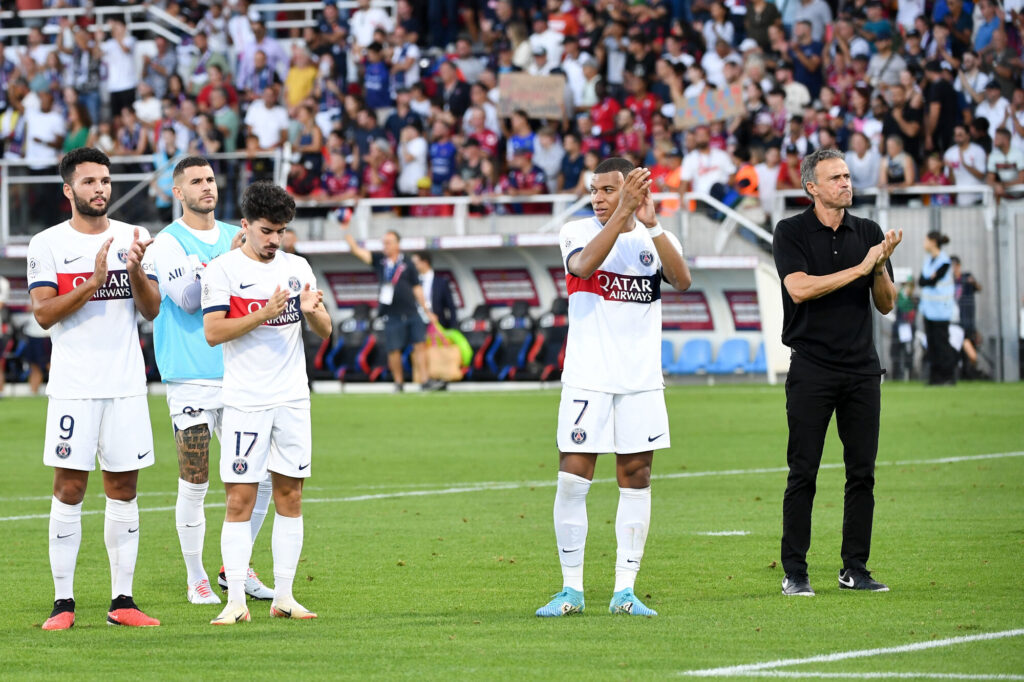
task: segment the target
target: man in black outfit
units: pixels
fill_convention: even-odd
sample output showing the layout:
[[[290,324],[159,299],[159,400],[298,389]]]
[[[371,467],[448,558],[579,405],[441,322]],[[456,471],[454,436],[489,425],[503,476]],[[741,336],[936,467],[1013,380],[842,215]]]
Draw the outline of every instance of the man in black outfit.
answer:
[[[382,253],[373,253],[358,244],[348,230],[349,223],[342,224],[345,238],[354,256],[375,270],[381,282],[378,313],[385,317],[385,343],[388,356],[388,365],[394,381],[396,393],[404,391],[404,374],[401,354],[408,345],[413,345],[412,360],[415,375],[426,381],[425,353],[426,309],[422,285],[416,269],[400,250],[400,235],[391,229],[382,238]]]
[[[897,293],[888,259],[902,238],[902,231],[885,234],[875,222],[848,213],[853,198],[850,174],[841,151],[821,148],[806,157],[801,164],[801,183],[815,204],[803,213],[780,221],[775,229],[773,251],[782,287],[784,314],[782,341],[791,348],[791,363],[786,385],[789,437],[787,455],[789,474],[784,498],[781,558],[786,575],[781,588],[785,596],[814,596],[807,574],[806,556],[810,543],[812,506],[825,435],[834,411],[843,448],[846,474],[842,549],[843,568],[838,575],[840,589],[887,591],[888,587],[872,579],[866,565],[869,556],[874,502],[873,491],[879,428],[881,370],[872,335],[872,304],[884,315],[894,307]]]

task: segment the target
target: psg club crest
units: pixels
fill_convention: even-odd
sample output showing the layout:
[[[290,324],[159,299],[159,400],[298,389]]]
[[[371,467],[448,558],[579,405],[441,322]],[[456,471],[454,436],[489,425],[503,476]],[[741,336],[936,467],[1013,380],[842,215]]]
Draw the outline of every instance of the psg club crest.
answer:
[[[124,248],[117,251],[117,256],[119,260],[122,264],[126,264],[127,260],[128,250]]]
[[[577,445],[582,445],[585,441],[587,436],[585,431],[582,427],[577,427],[572,430],[571,434],[571,438],[573,442]]]
[[[639,257],[640,262],[645,266],[649,266],[653,263],[654,257],[651,251],[645,249],[640,252]]]
[[[288,281],[288,286],[292,292],[299,292],[300,288],[300,283],[297,277],[291,276]]]
[[[56,456],[61,459],[65,459],[69,457],[71,453],[71,446],[66,442],[61,442],[57,444],[55,452]]]
[[[248,464],[245,458],[240,457],[235,459],[232,465],[232,469],[236,475],[242,475],[246,473],[248,468]]]

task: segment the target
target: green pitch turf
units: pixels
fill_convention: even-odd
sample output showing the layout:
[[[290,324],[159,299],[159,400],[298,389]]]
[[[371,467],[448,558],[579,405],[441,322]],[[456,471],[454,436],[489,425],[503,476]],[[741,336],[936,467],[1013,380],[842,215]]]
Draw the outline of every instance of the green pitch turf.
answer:
[[[551,518],[557,460],[553,437],[558,391],[520,393],[314,396],[314,472],[306,492],[304,549],[294,592],[321,617],[312,623],[271,620],[267,603],[250,602],[253,622],[229,628],[207,626],[220,607],[187,605],[182,564],[173,519],[177,465],[164,401],[151,399],[158,464],[140,474],[142,532],[134,596],[146,612],[164,621],[160,628],[135,630],[105,626],[110,574],[102,538],[102,490],[95,476],[85,502],[84,537],[76,575],[77,623],[72,631],[51,633],[39,630],[53,603],[46,540],[52,473],[40,463],[46,401],[38,399],[0,401],[0,527],[4,606],[0,627],[0,677],[9,679],[100,678],[152,679],[337,678],[648,680],[676,677],[682,672],[874,649],[878,654],[730,671],[715,679],[751,679],[759,673],[784,679],[793,675],[948,675],[947,679],[1024,679],[1024,634],[907,651],[887,648],[1024,629],[1024,385],[964,384],[951,389],[885,384],[871,569],[893,589],[887,594],[840,593],[837,588],[842,502],[841,448],[832,427],[819,480],[809,572],[817,598],[782,598],[778,560],[786,439],[783,389],[751,386],[671,388],[667,394],[674,447],[655,456],[652,528],[636,591],[660,616],[650,619],[607,614],[613,582],[615,491],[612,459],[601,459],[589,500],[590,532],[586,555],[586,614],[544,621],[532,615],[561,585]],[[223,493],[215,479],[210,492],[205,563],[212,576],[218,568]],[[253,564],[271,584],[271,513],[257,542]],[[945,463],[937,459],[994,455]]]

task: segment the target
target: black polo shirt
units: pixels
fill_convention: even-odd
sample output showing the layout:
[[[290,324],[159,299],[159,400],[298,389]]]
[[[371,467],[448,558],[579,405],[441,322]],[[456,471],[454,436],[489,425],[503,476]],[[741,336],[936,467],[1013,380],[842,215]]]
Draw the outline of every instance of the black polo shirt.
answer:
[[[392,263],[381,253],[373,253],[371,264],[378,276],[382,285],[390,283],[393,287],[393,299],[390,305],[380,304],[379,313],[383,315],[412,315],[417,313],[417,303],[412,288],[421,284],[418,272],[404,254],[400,254],[396,262]]]
[[[781,288],[784,313],[782,341],[798,355],[829,369],[860,374],[883,374],[873,340],[873,303],[871,294],[874,278],[873,272],[821,297],[796,305],[783,283]],[[780,280],[795,272],[802,272],[812,276],[824,276],[859,265],[871,247],[883,241],[884,235],[878,224],[870,220],[853,216],[847,210],[839,227],[834,231],[820,222],[811,206],[802,213],[780,221],[774,231],[773,252]],[[893,270],[888,261],[885,266],[891,278]]]

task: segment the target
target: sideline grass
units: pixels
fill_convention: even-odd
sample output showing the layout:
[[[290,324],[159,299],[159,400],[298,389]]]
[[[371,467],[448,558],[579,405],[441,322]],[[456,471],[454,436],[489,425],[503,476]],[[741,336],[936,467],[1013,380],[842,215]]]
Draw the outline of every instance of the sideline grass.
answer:
[[[1024,560],[1024,457],[879,466],[877,475],[875,536],[871,568],[894,589],[888,594],[850,594],[837,591],[843,479],[841,468],[825,468],[820,473],[809,571],[818,597],[796,600],[779,596],[778,540],[785,472],[656,479],[652,528],[637,590],[661,615],[653,619],[613,617],[606,612],[613,581],[615,485],[597,482],[590,495],[585,615],[544,621],[531,615],[561,584],[550,517],[557,458],[553,442],[557,391],[530,393],[314,396],[314,472],[305,497],[322,500],[419,490],[419,496],[306,504],[306,544],[296,583],[296,597],[321,615],[314,623],[271,621],[268,605],[250,602],[254,622],[222,630],[206,625],[219,608],[188,605],[172,511],[144,511],[174,505],[176,461],[163,399],[151,399],[158,463],[141,474],[142,537],[134,595],[144,610],[164,621],[161,627],[137,632],[104,626],[110,575],[102,540],[102,514],[85,515],[76,582],[77,624],[71,632],[49,633],[38,630],[52,603],[44,519],[0,521],[4,547],[0,560],[8,597],[0,633],[0,676],[21,679],[50,679],[62,673],[91,679],[126,674],[142,679],[249,677],[479,679],[663,679],[683,671],[878,647],[1024,627],[1020,573]],[[1024,385],[963,384],[953,389],[884,385],[880,463],[1024,450]],[[667,392],[674,448],[655,457],[655,475],[785,467],[784,395],[780,387],[674,387]],[[48,513],[51,472],[41,464],[45,400],[0,401],[1,517]],[[995,641],[792,668],[799,671],[1012,674],[1024,673],[1024,636]],[[212,573],[219,565],[220,509],[210,509],[204,562]],[[270,517],[256,545],[254,564],[271,584]],[[443,495],[436,491],[487,482],[547,484]],[[103,506],[99,480],[94,476],[84,509],[98,512]],[[834,427],[826,444],[825,463],[842,462]],[[612,461],[601,459],[596,477],[613,476]],[[216,477],[207,501],[224,502]],[[699,536],[699,532],[746,531],[742,536]]]

